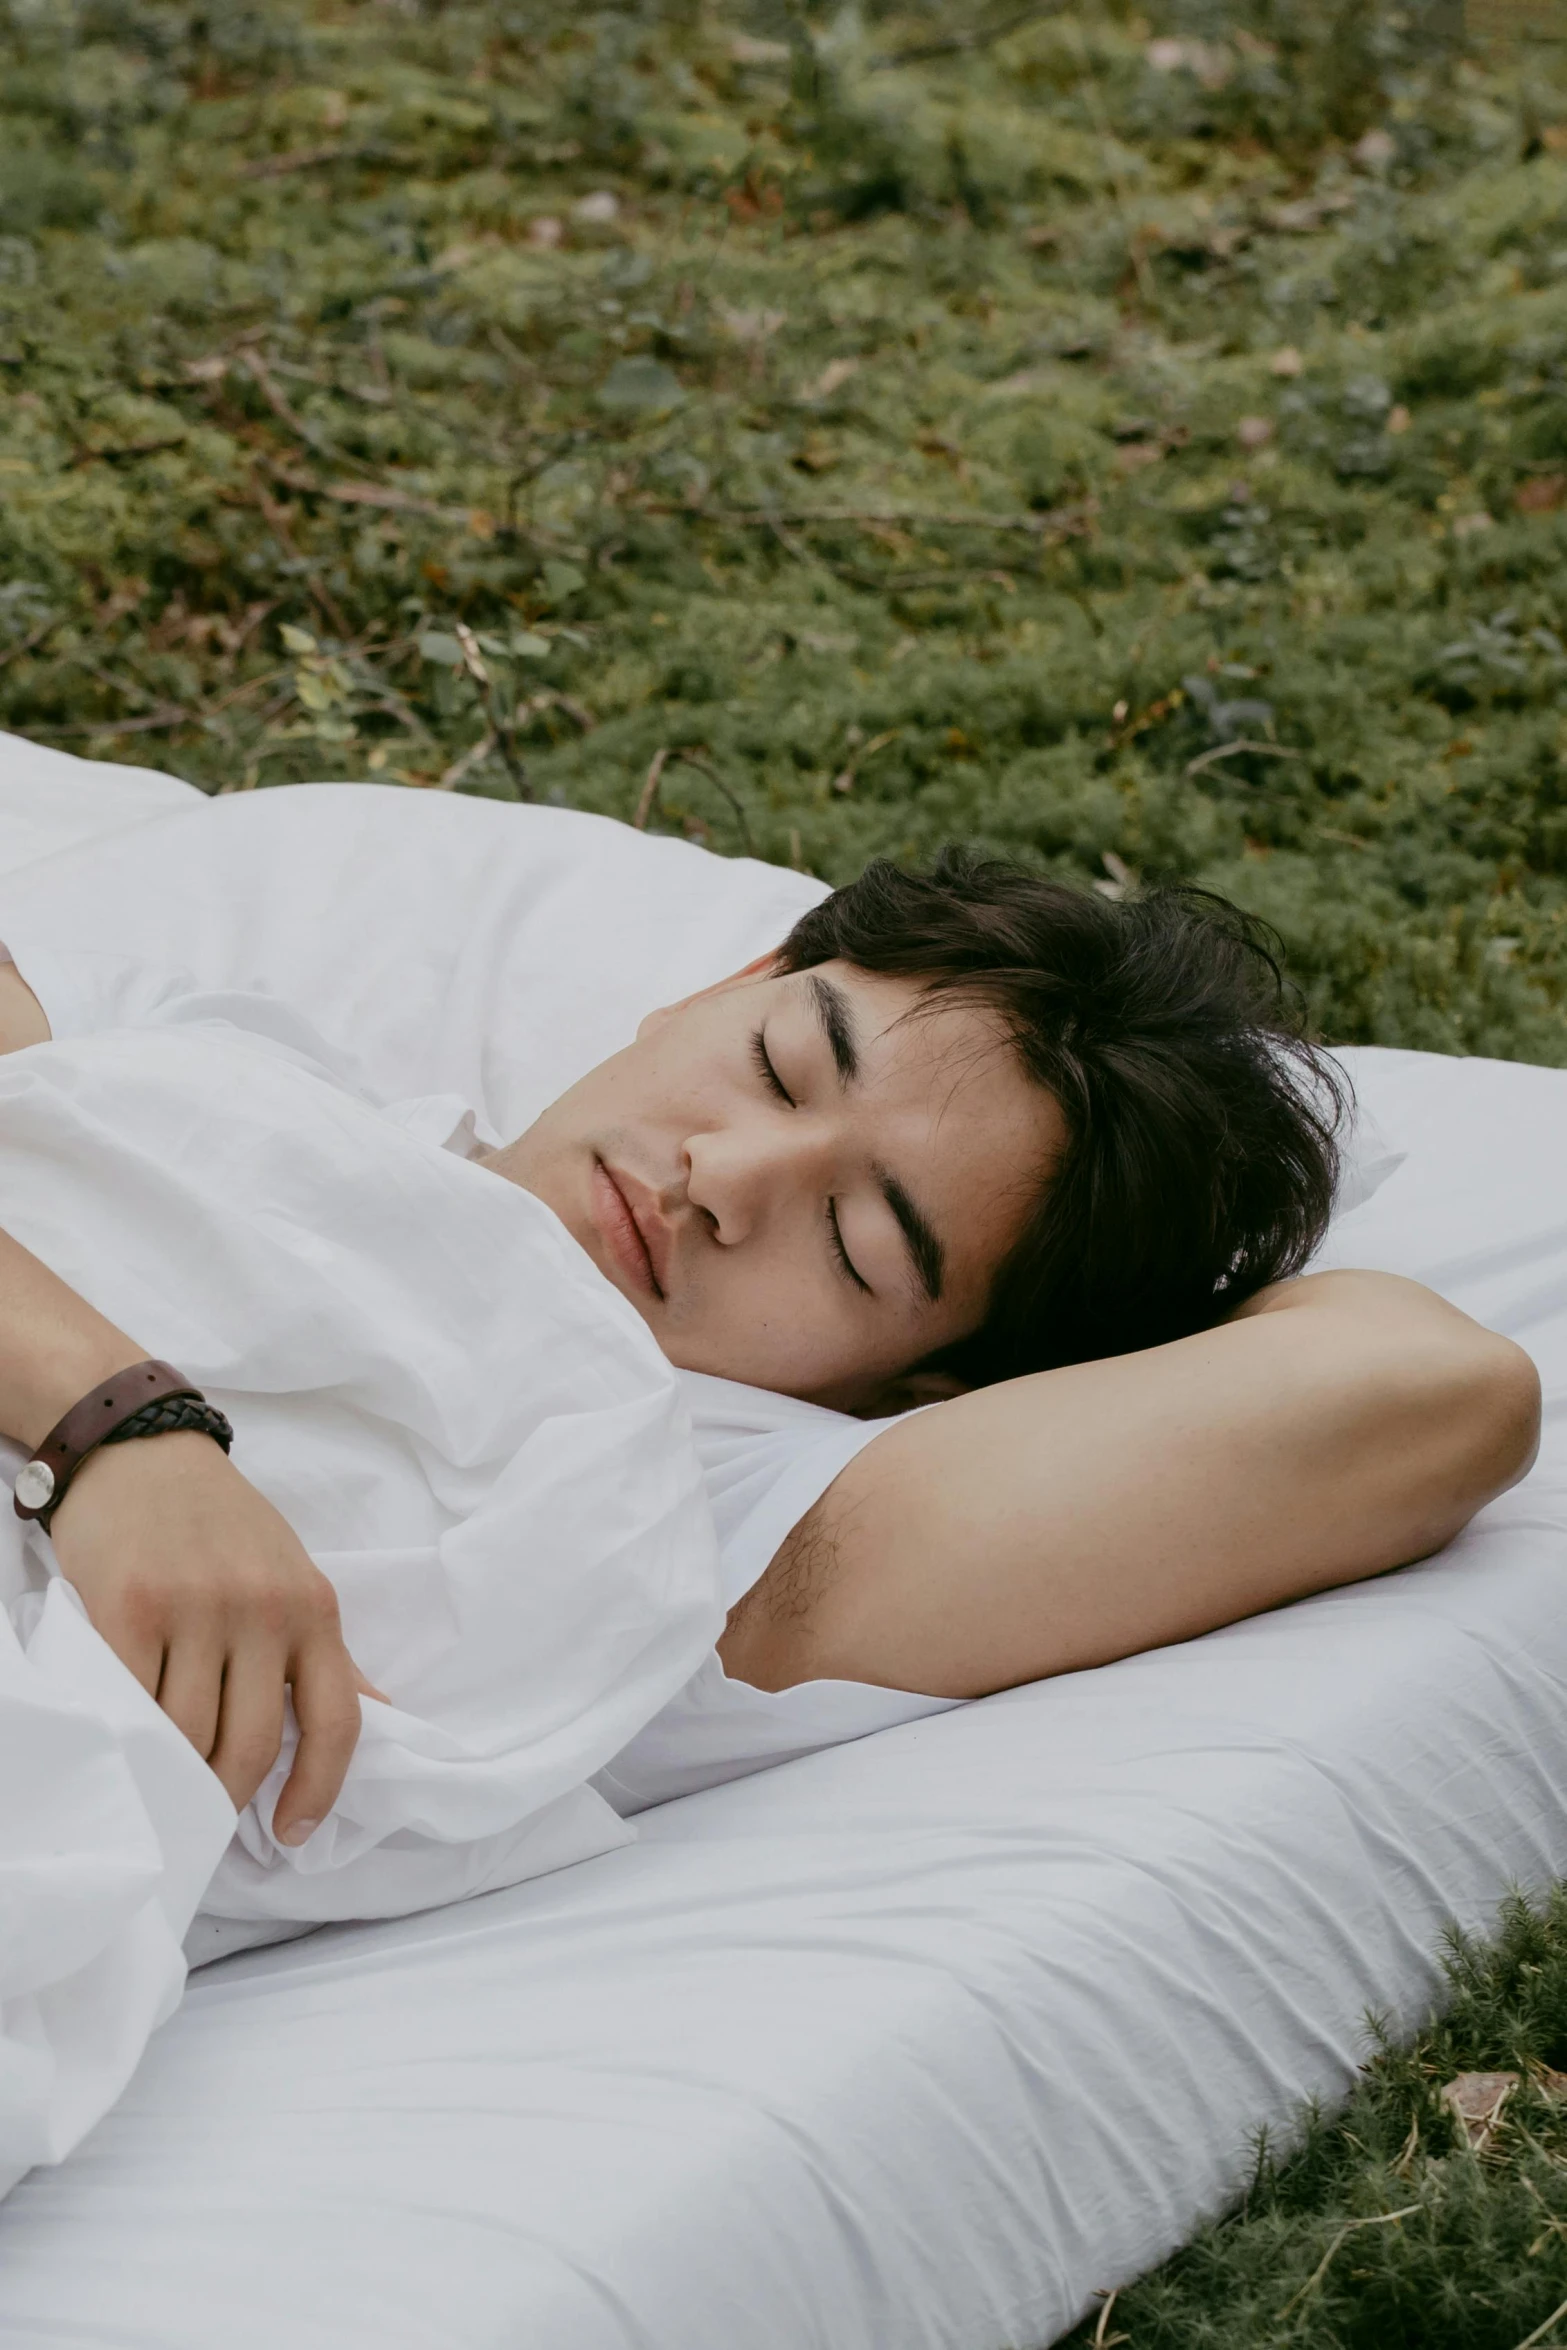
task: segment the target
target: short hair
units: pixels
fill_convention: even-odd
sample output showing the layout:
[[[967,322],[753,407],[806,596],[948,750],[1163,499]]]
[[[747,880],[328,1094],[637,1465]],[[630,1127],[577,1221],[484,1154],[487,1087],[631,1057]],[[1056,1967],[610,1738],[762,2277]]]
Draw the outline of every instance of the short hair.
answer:
[[[981,1329],[934,1359],[971,1385],[1157,1345],[1214,1325],[1257,1291],[1302,1269],[1324,1232],[1333,1202],[1350,1091],[1340,1070],[1305,1039],[1300,999],[1282,974],[1280,941],[1261,923],[1210,891],[1175,885],[1116,900],[952,847],[922,874],[880,858],[796,923],[781,949],[782,968],[799,971],[832,959],[921,982],[929,998],[967,998],[998,1015],[1028,1075],[1059,1103],[1069,1139],[1042,1180],[1024,1232],[995,1276]]]

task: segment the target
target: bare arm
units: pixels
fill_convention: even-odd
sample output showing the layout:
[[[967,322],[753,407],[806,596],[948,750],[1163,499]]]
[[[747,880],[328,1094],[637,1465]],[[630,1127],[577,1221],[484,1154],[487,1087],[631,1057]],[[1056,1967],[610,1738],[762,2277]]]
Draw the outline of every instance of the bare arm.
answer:
[[[54,1515],[52,1534],[57,1557],[97,1629],[211,1766],[238,1807],[248,1801],[276,1759],[282,1735],[285,1687],[291,1687],[302,1736],[298,1756],[276,1810],[274,1829],[287,1842],[323,1816],[336,1798],[358,1737],[361,1680],[342,1642],[335,1594],[282,1518],[207,1436],[176,1433],[100,1450],[83,1465]],[[36,1445],[84,1393],[147,1354],[10,1236],[0,1231],[0,1430],[25,1446]],[[13,964],[0,965],[0,1053],[49,1040],[48,1020]]]
[[[1229,1324],[1159,1349],[1025,1378],[955,1399],[883,1433],[844,1470],[734,1614],[719,1650],[729,1673],[769,1689],[816,1677],[843,1677],[950,1696],[973,1696],[1179,1640],[1328,1586],[1360,1579],[1440,1549],[1483,1503],[1527,1470],[1538,1438],[1539,1382],[1528,1356],[1413,1282],[1370,1272],[1312,1275],[1265,1294]]]
[[[41,1005],[13,962],[0,963],[0,1054],[49,1040],[52,1033]]]

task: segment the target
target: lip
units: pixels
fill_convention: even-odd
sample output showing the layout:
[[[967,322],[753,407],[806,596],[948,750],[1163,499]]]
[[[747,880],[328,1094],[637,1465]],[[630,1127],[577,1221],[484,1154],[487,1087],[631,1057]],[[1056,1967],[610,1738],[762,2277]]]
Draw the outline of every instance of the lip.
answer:
[[[612,1170],[603,1160],[595,1158],[592,1181],[594,1223],[610,1254],[633,1287],[661,1301],[666,1296],[671,1234],[657,1207],[656,1196],[650,1188],[623,1171]]]

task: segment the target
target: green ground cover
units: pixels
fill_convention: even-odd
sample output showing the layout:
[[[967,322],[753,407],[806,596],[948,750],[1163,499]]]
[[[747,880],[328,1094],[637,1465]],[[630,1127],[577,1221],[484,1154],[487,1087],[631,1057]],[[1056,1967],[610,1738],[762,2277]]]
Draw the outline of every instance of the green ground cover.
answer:
[[[1443,0],[1172,0],[1157,6],[870,6],[466,0],[0,0],[0,727],[232,790],[349,775],[591,807],[845,878],[874,850],[913,855],[957,834],[1112,890],[1170,874],[1206,879],[1274,921],[1329,1036],[1567,1062],[1567,59],[1559,0],[1475,1],[1510,41],[1463,59],[1439,43]],[[1567,1903],[1464,1964],[1455,2015],[1416,2050],[1380,2058],[1351,2112],[1255,2187],[1245,2212],[1116,2304],[1104,2329],[1146,2350],[1261,2343],[1519,2345],[1567,2294],[1567,2125],[1527,2078],[1481,2151],[1461,2145],[1435,2094],[1451,2071],[1567,2064]]]
[[[1088,878],[1198,874],[1272,917],[1332,1036],[1567,1061],[1567,610],[1567,80],[1560,41],[1524,45],[1498,66],[1433,63],[1411,23],[1364,0],[1176,4],[1153,15],[1024,6],[803,15],[796,5],[329,5],[327,0],[10,0],[0,12],[0,724],[105,756],[161,761],[217,790],[363,773],[634,813],[653,759],[668,750],[649,819],[844,878],[874,849],[914,853],[956,832]]]
[[[1558,1887],[1543,1909],[1510,1904],[1496,1945],[1486,1950],[1456,1941],[1447,1962],[1453,2000],[1444,2018],[1408,2049],[1384,2049],[1369,2066],[1347,2109],[1329,2125],[1313,2119],[1293,2160],[1278,2166],[1263,2157],[1241,2209],[1086,2321],[1070,2341],[1126,2350],[1556,2350],[1567,2341],[1567,2072],[1567,1926],[1567,1887]],[[1459,2081],[1471,2118],[1465,2123],[1441,2092]]]

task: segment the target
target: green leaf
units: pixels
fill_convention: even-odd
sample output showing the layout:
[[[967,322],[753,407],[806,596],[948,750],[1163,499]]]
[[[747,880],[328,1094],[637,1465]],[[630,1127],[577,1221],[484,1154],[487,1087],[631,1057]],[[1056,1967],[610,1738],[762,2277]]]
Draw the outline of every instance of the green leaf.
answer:
[[[318,652],[318,640],[308,631],[288,623],[282,623],[279,631],[285,650],[297,656],[306,656]]]
[[[421,635],[418,641],[418,648],[424,660],[434,664],[461,666],[463,658],[461,645],[453,635],[439,631],[432,631]]]
[[[649,414],[667,412],[684,402],[685,394],[678,380],[669,368],[649,357],[627,357],[616,363],[597,394],[600,406],[614,412],[644,412]]]
[[[550,640],[532,631],[515,631],[509,641],[510,651],[521,658],[530,659],[544,658],[551,651]],[[561,569],[569,569],[569,566],[557,566]]]
[[[549,602],[559,603],[580,591],[586,584],[585,574],[574,565],[551,557],[543,565],[543,583]]]

